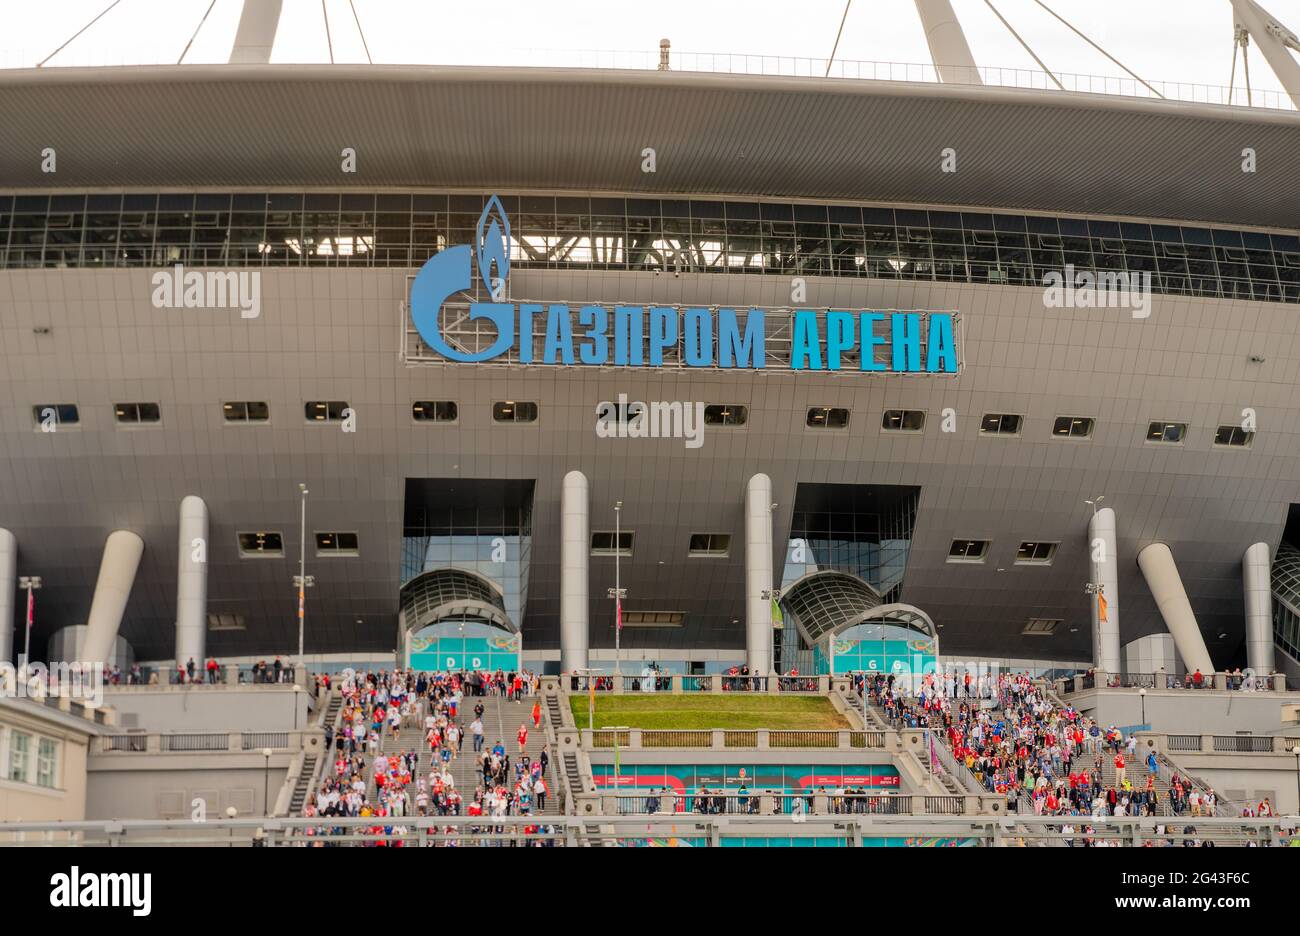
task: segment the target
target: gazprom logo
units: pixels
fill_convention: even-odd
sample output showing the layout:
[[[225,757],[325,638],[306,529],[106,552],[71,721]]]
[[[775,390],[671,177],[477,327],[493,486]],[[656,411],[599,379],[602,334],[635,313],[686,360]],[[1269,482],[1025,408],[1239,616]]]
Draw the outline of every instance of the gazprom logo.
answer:
[[[689,367],[765,369],[768,359],[768,334],[763,309],[749,309],[742,318],[735,309],[582,305],[574,316],[569,304],[514,303],[506,301],[510,261],[511,228],[500,198],[492,195],[478,220],[474,244],[453,246],[431,257],[416,274],[409,293],[412,323],[427,346],[446,360],[464,363],[488,362],[518,347],[514,359],[521,364],[663,366],[674,359]],[[864,372],[956,373],[958,369],[953,313],[818,311],[803,309],[773,313],[782,358],[791,370],[840,371],[842,362]],[[440,322],[443,307],[452,297],[472,289],[475,269],[489,302],[469,301],[468,322],[487,321],[497,333],[488,346],[468,351],[449,342]],[[534,361],[534,323],[541,319],[543,338],[541,361]]]
[[[488,286],[493,303],[470,303],[469,320],[487,319],[497,327],[497,338],[489,347],[473,353],[455,349],[444,339],[439,322],[442,306],[454,294],[469,290],[472,284],[471,246],[465,245],[454,246],[431,257],[420,270],[411,287],[411,311],[413,323],[423,340],[435,351],[450,360],[469,363],[487,361],[504,353],[514,344],[515,307],[502,301],[509,269],[509,223],[499,199],[493,195],[479,219],[473,252],[477,254],[477,264],[483,283]]]

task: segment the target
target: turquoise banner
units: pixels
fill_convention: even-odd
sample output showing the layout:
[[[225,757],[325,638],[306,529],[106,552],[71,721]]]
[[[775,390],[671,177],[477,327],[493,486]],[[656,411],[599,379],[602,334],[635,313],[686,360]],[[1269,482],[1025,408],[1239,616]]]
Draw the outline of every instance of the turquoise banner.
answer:
[[[418,671],[502,671],[507,673],[519,671],[520,643],[518,635],[503,634],[498,637],[427,637],[418,635],[412,639],[412,650],[409,662],[410,667]]]
[[[936,665],[935,645],[932,640],[924,638],[911,639],[875,640],[855,640],[835,639],[834,652],[834,675],[842,675],[858,672],[908,672],[920,674],[933,671]],[[830,662],[822,644],[814,647],[814,663],[818,674],[830,673]]]
[[[819,788],[862,787],[896,792],[900,785],[899,772],[891,765],[674,764],[670,765],[646,764],[621,765],[616,778],[614,764],[592,764],[593,778],[597,788],[631,792],[669,788],[682,795],[693,795],[703,786],[711,790],[736,789],[743,785],[749,790],[770,789],[792,794],[813,792]]]

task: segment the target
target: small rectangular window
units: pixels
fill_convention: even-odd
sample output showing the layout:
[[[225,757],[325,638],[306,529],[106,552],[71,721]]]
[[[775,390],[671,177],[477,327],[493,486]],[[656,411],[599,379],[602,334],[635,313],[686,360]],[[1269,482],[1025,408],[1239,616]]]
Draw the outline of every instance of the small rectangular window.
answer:
[[[9,743],[9,761],[7,775],[8,779],[22,783],[28,782],[31,735],[11,729]]]
[[[1025,635],[1044,636],[1049,636],[1053,634],[1058,626],[1062,623],[1062,619],[1054,619],[1030,618],[1021,633]]]
[[[1050,565],[1053,560],[1059,544],[1054,542],[1041,542],[1025,541],[1020,544],[1015,562],[1021,564]]]
[[[345,411],[350,410],[347,401],[308,401],[305,405],[305,418],[311,422],[336,422],[345,420]]]
[[[925,420],[925,412],[916,410],[886,410],[882,418],[882,429],[886,431],[917,432],[923,431]]]
[[[951,545],[948,562],[965,562],[978,563],[984,561],[989,545],[989,541],[979,540],[954,540]]]
[[[277,532],[241,532],[236,535],[241,556],[283,556],[283,545],[282,534]]]
[[[53,789],[56,784],[58,744],[55,740],[42,737],[38,741],[36,784],[42,787]]]
[[[1072,438],[1087,438],[1091,436],[1095,425],[1095,419],[1088,417],[1066,416],[1057,416],[1054,421],[1053,430],[1053,437]]]
[[[671,627],[681,627],[684,621],[684,612],[646,611],[630,611],[624,610],[622,623],[624,627],[660,628]]]
[[[1181,444],[1185,436],[1187,424],[1182,423],[1159,421],[1149,423],[1146,439],[1148,443],[1169,444]]]
[[[458,404],[454,401],[417,401],[412,404],[412,415],[414,420],[420,422],[455,422],[458,418]]]
[[[615,531],[593,531],[591,535],[591,555],[618,555],[624,557],[632,556],[633,533],[629,531],[619,531],[616,536]],[[617,539],[618,549],[614,548]]]
[[[806,423],[809,427],[816,428],[843,429],[847,427],[849,416],[848,408],[832,407],[813,407],[808,409],[806,417]]]
[[[46,426],[73,425],[79,424],[79,412],[77,404],[39,404],[34,406],[33,410],[35,422],[38,427]]]
[[[316,532],[315,535],[317,555],[350,555],[354,556],[359,554],[358,534],[354,532]]]
[[[983,416],[980,427],[981,434],[990,434],[1019,435],[1023,416],[1016,414],[1004,414],[990,413]]]
[[[712,533],[692,533],[689,539],[689,555],[693,557],[726,557],[729,553],[731,534]]]
[[[1253,444],[1254,430],[1248,431],[1237,425],[1222,425],[1217,428],[1214,442],[1214,446],[1233,447],[1249,447]]]
[[[493,420],[497,422],[508,423],[531,423],[536,421],[538,417],[538,403],[529,401],[505,401],[494,403],[492,412]]]
[[[236,401],[223,403],[223,412],[226,422],[265,422],[269,420],[269,406],[266,402],[254,401]]]
[[[115,404],[115,420],[120,424],[156,423],[160,421],[160,408],[158,403],[121,403]]]
[[[704,424],[715,426],[742,426],[746,424],[748,419],[748,406],[736,404],[711,404],[705,406],[704,415]]]

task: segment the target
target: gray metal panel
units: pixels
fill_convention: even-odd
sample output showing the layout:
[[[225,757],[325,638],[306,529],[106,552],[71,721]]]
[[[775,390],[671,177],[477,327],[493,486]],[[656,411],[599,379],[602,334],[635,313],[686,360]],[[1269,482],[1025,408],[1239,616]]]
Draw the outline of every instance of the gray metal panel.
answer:
[[[531,580],[523,646],[558,647],[560,484],[574,468],[591,478],[592,529],[613,528],[613,501],[624,500],[624,527],[635,531],[634,556],[621,564],[628,609],[686,611],[682,629],[624,629],[623,647],[743,648],[743,496],[745,479],[762,470],[773,478],[776,541],[784,542],[798,482],[912,484],[923,489],[902,600],[924,609],[941,626],[944,652],[1075,659],[1089,656],[1085,498],[1103,492],[1117,513],[1124,640],[1164,629],[1134,562],[1139,548],[1158,539],[1171,545],[1212,653],[1227,654],[1243,639],[1240,555],[1254,541],[1278,542],[1291,502],[1300,501],[1300,350],[1293,306],[1154,296],[1150,319],[1136,321],[1120,310],[1045,310],[1035,288],[809,279],[808,305],[962,309],[966,370],[957,378],[552,368],[405,367],[398,362],[403,270],[264,270],[262,318],[242,321],[237,312],[152,309],[148,270],[0,272],[0,520],[19,540],[19,573],[44,575],[33,647],[61,625],[85,622],[105,535],[118,527],[137,531],[148,544],[122,629],[142,660],[170,655],[175,614],[177,506],[186,493],[203,497],[211,511],[209,611],[245,615],[247,631],[210,633],[214,654],[287,652],[296,647],[295,596],[299,480],[311,487],[307,530],[358,530],[360,557],[308,558],[307,650],[313,652],[393,649],[404,489],[406,477],[536,478]],[[566,301],[776,304],[789,295],[785,278],[745,275],[516,271],[514,294]],[[746,428],[707,430],[702,449],[687,450],[680,440],[607,440],[595,436],[595,404],[621,392],[633,399],[745,403],[751,410]],[[613,645],[613,558],[592,556],[591,631],[595,648]],[[357,433],[305,422],[301,406],[309,399],[347,400],[357,412]],[[1250,449],[1212,448],[1215,426],[1240,419],[1243,406],[1256,407],[1260,429]],[[258,528],[284,533],[285,559],[240,559],[234,533]],[[34,432],[31,406],[43,402],[77,402],[82,425],[51,434]],[[120,399],[160,401],[162,425],[128,430],[115,426],[111,405]],[[269,426],[225,425],[220,403],[234,398],[270,401]],[[413,423],[409,405],[416,399],[455,399],[461,408],[455,425]],[[879,432],[883,409],[924,408],[931,416],[920,436]],[[536,400],[541,410],[536,425],[496,425],[489,410],[498,399]],[[731,532],[733,547],[727,558],[687,558],[691,532]],[[853,414],[845,432],[806,429],[805,409],[814,405],[848,406]],[[1143,444],[1148,419],[1188,421],[1187,443],[1168,447]],[[993,540],[982,566],[945,562],[954,536]],[[1025,413],[1019,438],[980,437],[983,412]],[[1056,414],[1096,416],[1092,440],[1051,439]],[[1053,566],[1015,566],[1021,540],[1061,541]],[[1052,638],[1019,634],[1030,616],[1065,619]],[[959,414],[956,434],[938,431],[945,406]]]
[[[887,201],[1216,221],[1293,228],[1300,213],[1300,115],[1290,112],[1075,93],[916,83],[658,72],[467,67],[270,65],[0,70],[0,187],[410,186],[740,195]],[[58,151],[58,174],[41,173],[39,154],[47,146]],[[939,172],[940,153],[946,146],[957,150],[957,173]],[[1249,145],[1258,153],[1258,172],[1240,172],[1241,150]],[[340,152],[357,148],[358,173],[342,175]],[[658,172],[641,172],[641,150],[656,148]]]

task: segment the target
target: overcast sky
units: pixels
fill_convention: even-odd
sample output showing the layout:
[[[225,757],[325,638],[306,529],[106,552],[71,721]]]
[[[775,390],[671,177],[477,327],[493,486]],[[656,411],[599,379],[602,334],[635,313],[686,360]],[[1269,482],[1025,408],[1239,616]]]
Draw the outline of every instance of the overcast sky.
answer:
[[[380,63],[477,64],[579,64],[577,57],[538,54],[545,50],[633,50],[653,56],[665,36],[679,52],[742,52],[824,59],[831,52],[845,0],[569,0],[562,4],[516,0],[353,0],[372,55]],[[1229,0],[1045,0],[1049,5],[1144,78],[1227,86],[1232,62],[1232,12]],[[175,63],[212,0],[120,0],[113,9],[49,62],[49,66]],[[0,0],[0,67],[30,67],[48,55],[108,5],[111,0]],[[888,62],[930,62],[913,0],[853,0],[836,58]],[[1054,71],[1119,76],[1122,72],[1030,0],[993,0],[999,10]],[[952,0],[979,65],[1035,69],[1033,61],[981,0]],[[329,62],[321,0],[285,0],[273,62]],[[227,61],[243,0],[218,0],[185,59],[195,64]],[[366,61],[349,0],[325,0],[336,61]],[[1300,0],[1262,0],[1264,7],[1300,33]],[[1252,87],[1276,90],[1281,88],[1257,49],[1251,55]]]

